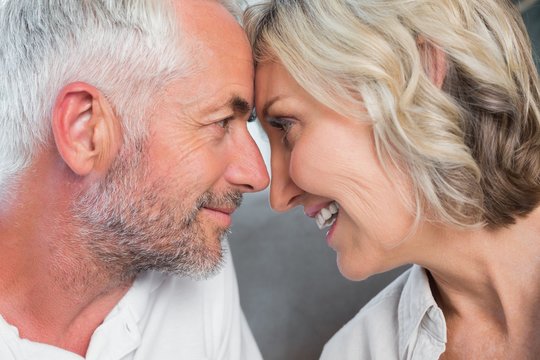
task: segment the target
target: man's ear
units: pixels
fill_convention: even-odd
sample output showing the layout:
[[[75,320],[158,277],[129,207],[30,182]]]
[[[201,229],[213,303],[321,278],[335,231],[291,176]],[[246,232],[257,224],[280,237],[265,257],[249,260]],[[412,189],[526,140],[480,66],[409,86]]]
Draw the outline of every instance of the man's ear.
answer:
[[[447,67],[446,54],[442,49],[420,35],[417,39],[417,44],[420,54],[424,70],[434,85],[440,89],[442,88],[447,72]]]
[[[88,84],[80,82],[76,82],[65,86],[58,95],[53,111],[52,128],[57,149],[60,155],[68,167],[76,174],[82,176],[88,175],[94,171],[102,171],[106,170],[114,158],[121,144],[121,126],[108,101],[99,90]]]

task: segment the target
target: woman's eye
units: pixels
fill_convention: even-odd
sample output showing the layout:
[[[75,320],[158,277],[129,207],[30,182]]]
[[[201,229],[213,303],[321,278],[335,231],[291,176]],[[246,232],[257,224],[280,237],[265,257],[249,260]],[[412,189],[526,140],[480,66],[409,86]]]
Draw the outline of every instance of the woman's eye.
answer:
[[[291,129],[294,124],[294,120],[287,118],[272,118],[268,117],[267,121],[271,127],[278,129],[282,134],[282,142],[289,148],[291,144],[289,139],[288,136]]]

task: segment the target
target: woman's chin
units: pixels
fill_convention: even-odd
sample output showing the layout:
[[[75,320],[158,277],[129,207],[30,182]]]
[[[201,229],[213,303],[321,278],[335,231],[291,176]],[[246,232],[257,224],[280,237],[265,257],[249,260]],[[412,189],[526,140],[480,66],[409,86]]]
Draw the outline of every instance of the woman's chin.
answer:
[[[341,256],[338,252],[337,257],[337,265],[339,270],[343,277],[349,280],[354,281],[361,281],[366,279],[375,273],[368,268],[368,267],[360,263],[359,259],[354,260],[346,257]]]
[[[344,256],[338,252],[336,261],[339,270],[343,277],[352,281],[362,281],[376,274],[382,273],[393,269],[393,267],[382,267],[380,261],[369,261],[360,256]]]

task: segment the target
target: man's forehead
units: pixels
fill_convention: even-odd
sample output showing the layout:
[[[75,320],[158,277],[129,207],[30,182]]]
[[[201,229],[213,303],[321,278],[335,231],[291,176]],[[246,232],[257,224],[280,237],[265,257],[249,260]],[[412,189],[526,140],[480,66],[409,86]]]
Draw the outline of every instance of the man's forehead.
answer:
[[[234,58],[234,66],[239,69],[242,61],[250,67],[250,73],[253,73],[253,58],[251,48],[244,30],[228,11],[216,0],[182,0],[177,10],[179,12],[180,46],[192,60],[194,69],[203,72],[213,67],[222,75],[223,71],[216,69],[231,66],[227,61],[228,58]],[[224,69],[226,73],[230,73],[232,69]]]
[[[254,74],[252,53],[247,36],[239,24],[225,7],[217,0],[182,0],[175,3],[178,16],[181,35],[180,44],[192,65],[192,71],[188,73],[170,89],[178,104],[183,104],[183,110],[203,115],[226,110],[230,112],[245,114],[250,112],[253,106],[253,96]]]
[[[188,32],[190,36],[197,35],[203,35],[208,32],[208,28],[222,28],[223,31],[232,26],[236,27],[240,26],[238,22],[231,11],[219,1],[215,0],[183,0],[174,2],[177,17],[183,30]]]

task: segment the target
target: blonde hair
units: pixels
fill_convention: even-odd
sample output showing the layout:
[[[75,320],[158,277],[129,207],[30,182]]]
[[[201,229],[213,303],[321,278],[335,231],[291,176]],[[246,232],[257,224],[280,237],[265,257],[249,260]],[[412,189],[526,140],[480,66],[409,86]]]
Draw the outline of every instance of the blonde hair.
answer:
[[[524,216],[537,206],[540,194],[540,95],[537,72],[532,59],[530,43],[520,15],[510,2],[502,0],[270,0],[249,8],[244,15],[244,25],[253,46],[256,62],[279,60],[300,85],[320,102],[348,116],[357,116],[364,107],[372,121],[376,146],[382,162],[390,161],[410,177],[413,185],[417,220],[426,215],[431,220],[466,228],[485,225],[497,227],[514,223],[517,216]],[[425,46],[443,51],[446,62],[446,74],[442,88],[436,86],[425,69],[431,63]]]

